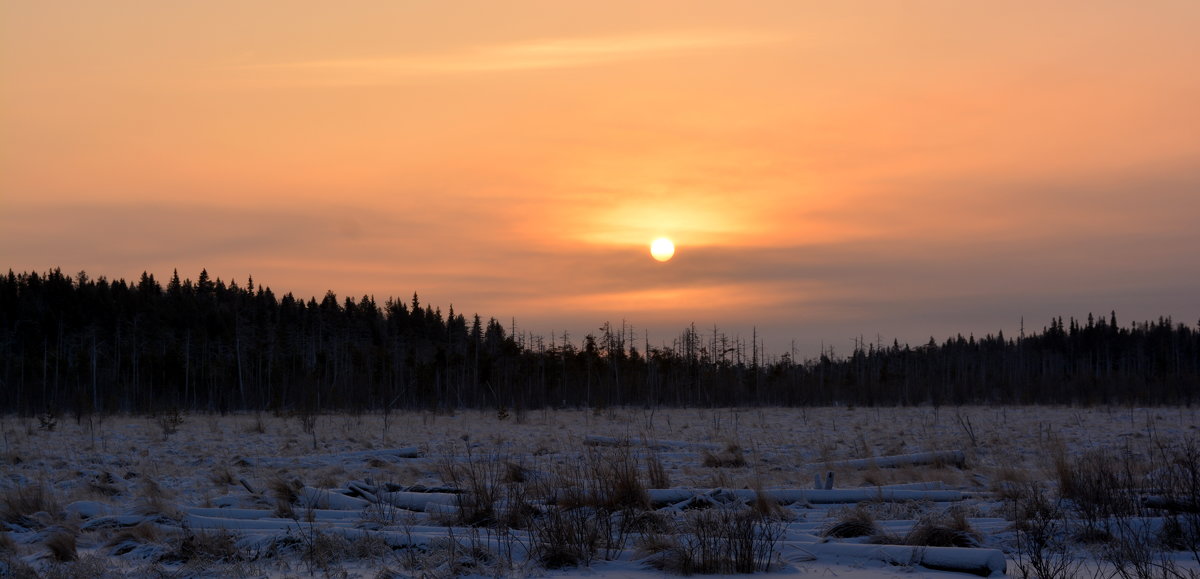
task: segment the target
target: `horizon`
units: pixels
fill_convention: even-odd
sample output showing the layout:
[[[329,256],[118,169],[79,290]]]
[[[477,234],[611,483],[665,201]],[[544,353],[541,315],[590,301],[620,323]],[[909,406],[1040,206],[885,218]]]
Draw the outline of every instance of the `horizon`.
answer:
[[[603,323],[630,323],[653,343],[668,342],[687,326],[764,340],[768,354],[848,352],[857,340],[916,345],[953,336],[1039,331],[1052,319],[1116,313],[1122,324],[1165,316],[1190,324],[1200,318],[1200,226],[1200,76],[1193,73],[1200,50],[1200,4],[1170,1],[1138,6],[1114,1],[1041,5],[966,5],[946,0],[829,5],[774,1],[754,3],[521,2],[415,6],[369,1],[348,10],[311,1],[143,5],[125,0],[101,4],[7,3],[0,11],[0,262],[20,271],[61,271],[135,280],[144,272],[194,278],[203,268],[224,281],[264,280],[280,296],[420,296],[423,302],[489,317],[537,336],[593,334]],[[662,236],[674,241],[674,257],[656,262],[649,244]]]
[[[856,337],[852,348],[840,348],[821,339],[821,347],[813,352],[803,352],[793,344],[781,351],[771,351],[760,335],[756,353],[763,361],[776,362],[785,354],[798,363],[814,362],[824,356],[837,360],[846,359],[848,351],[852,355],[857,348],[883,350],[894,344],[904,347],[920,348],[932,341],[940,346],[957,339],[966,338],[971,340],[1001,338],[1006,342],[1022,337],[1033,337],[1046,333],[1057,322],[1062,327],[1070,327],[1078,323],[1081,329],[1085,320],[1104,326],[1115,320],[1117,328],[1131,328],[1166,320],[1172,327],[1192,325],[1168,315],[1124,319],[1113,310],[1109,312],[1089,312],[1084,316],[1051,316],[1044,324],[1034,323],[1027,326],[1024,319],[1019,321],[1018,331],[1006,334],[1004,330],[981,332],[953,332],[944,336],[930,335],[924,340],[906,341],[896,338],[885,340],[878,333],[873,340],[862,336]],[[450,313],[465,318],[469,324],[476,315],[484,324],[494,320],[516,341],[532,351],[538,351],[538,342],[551,347],[564,344],[582,345],[589,336],[597,338],[605,326],[616,327],[612,320],[598,322],[595,329],[577,334],[569,331],[553,330],[545,334],[524,330],[514,317],[492,312],[466,312],[454,309],[452,304],[446,305],[427,302],[416,292],[407,297],[398,295],[377,296],[372,294],[340,295],[332,290],[307,296],[284,290],[278,290],[255,279],[252,287],[247,287],[254,276],[248,276],[244,282],[212,275],[205,268],[196,276],[207,275],[209,282],[219,287],[236,288],[253,293],[270,292],[276,301],[288,296],[303,304],[318,303],[327,295],[334,294],[340,307],[344,307],[348,299],[356,303],[369,298],[386,316],[385,306],[394,300],[411,310],[412,298],[419,298],[422,306],[437,312],[448,322]],[[756,349],[751,343],[758,330],[753,327],[749,336],[727,332],[724,328],[700,325],[693,322],[665,334],[659,339],[651,339],[648,332],[631,336],[629,347],[645,353],[648,347],[655,348],[677,349],[682,334],[690,328],[705,342],[714,335],[742,343],[748,350]],[[43,277],[56,272],[79,286],[81,273],[88,283],[122,283],[131,288],[136,287],[143,276],[147,276],[163,291],[167,291],[176,275],[182,287],[195,288],[197,282],[175,270],[165,278],[153,272],[144,271],[133,279],[80,272],[69,274],[57,267],[45,272],[16,272],[10,268],[9,273],[18,276],[36,274]],[[628,331],[636,329],[629,322]],[[630,321],[624,320],[620,323],[624,326]]]

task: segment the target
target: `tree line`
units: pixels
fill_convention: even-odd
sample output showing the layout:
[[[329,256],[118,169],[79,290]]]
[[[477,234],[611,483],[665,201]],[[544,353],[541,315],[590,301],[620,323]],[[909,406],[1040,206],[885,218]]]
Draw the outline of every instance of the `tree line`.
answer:
[[[173,274],[165,286],[146,272],[135,282],[65,275],[58,269],[43,273],[9,273],[0,278],[0,412],[152,412],[170,409],[220,412],[246,410],[305,411],[367,411],[416,409],[650,406],[1005,404],[1192,404],[1200,391],[1200,329],[1163,318],[1120,326],[1114,313],[1080,320],[1056,318],[1031,335],[957,336],[916,346],[856,341],[850,352],[840,356],[830,350],[807,360],[790,353],[768,357],[755,334],[750,340],[689,326],[667,344],[653,345],[638,339],[631,325],[607,323],[575,343],[568,334],[543,336],[516,333],[496,321],[423,304],[415,293],[410,300],[340,299],[331,292],[306,300],[253,283],[222,282],[202,270],[196,282]]]

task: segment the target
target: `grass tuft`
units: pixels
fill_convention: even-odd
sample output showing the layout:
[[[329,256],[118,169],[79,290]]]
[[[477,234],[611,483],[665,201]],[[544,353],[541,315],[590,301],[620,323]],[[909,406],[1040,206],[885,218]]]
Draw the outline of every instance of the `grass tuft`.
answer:
[[[49,551],[53,559],[60,562],[65,562],[74,561],[78,559],[76,539],[76,533],[68,529],[60,527],[49,533],[45,540],[44,544]]]
[[[0,497],[0,520],[10,523],[15,523],[30,527],[34,522],[33,515],[43,512],[48,513],[57,513],[61,510],[58,502],[50,490],[42,484],[31,485],[20,485],[6,490]]]
[[[878,534],[878,529],[874,516],[865,508],[855,508],[845,513],[840,519],[821,531],[821,536],[829,538],[851,538],[868,536]]]

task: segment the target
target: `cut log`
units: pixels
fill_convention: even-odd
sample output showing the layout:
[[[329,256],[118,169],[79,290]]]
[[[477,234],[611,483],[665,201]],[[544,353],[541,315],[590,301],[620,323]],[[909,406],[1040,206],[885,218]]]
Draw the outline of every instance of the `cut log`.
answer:
[[[829,543],[796,543],[792,545],[809,553],[818,558],[845,557],[875,560],[900,565],[919,565],[929,569],[969,573],[986,577],[1004,572],[1007,564],[1002,552],[995,549],[854,544],[829,542]]]
[[[961,467],[965,462],[965,454],[959,450],[950,451],[935,451],[898,455],[860,459],[845,460],[811,464],[810,467],[816,468],[827,467],[850,468],[889,468],[905,466],[936,464],[949,464]]]
[[[963,492],[946,490],[936,491],[899,490],[880,488],[858,488],[860,489],[782,490],[765,490],[763,493],[780,504],[802,503],[819,504],[832,504],[855,503],[867,501],[894,502],[922,500],[937,502],[952,502],[964,500]],[[755,499],[755,490],[732,490],[739,498],[748,501]]]
[[[892,502],[923,500],[935,502],[954,502],[963,500],[965,496],[963,492],[950,490],[912,490],[877,487],[866,487],[853,489],[775,489],[761,491],[766,497],[783,505],[797,503],[824,504],[842,504],[869,501]],[[698,495],[712,496],[715,491],[704,489],[652,489],[647,491],[651,504],[657,507],[676,505]],[[748,489],[720,490],[734,496],[739,500],[748,503],[756,499],[756,491]]]
[[[689,500],[698,494],[704,492],[691,489],[650,489],[646,492],[653,507],[660,508],[665,506],[674,505]]]
[[[1188,501],[1181,500],[1160,496],[1147,496],[1142,499],[1143,505],[1149,508],[1160,509],[1178,513],[1178,512],[1189,513],[1200,513],[1200,504]]]
[[[361,510],[367,507],[370,503],[365,500],[326,490],[309,487],[304,487],[299,491],[297,503],[301,508],[347,510]]]
[[[404,509],[414,511],[426,511],[429,504],[434,504],[450,506],[458,506],[458,495],[445,493],[410,492],[398,491],[377,493],[380,500]]]
[[[708,443],[662,440],[638,439],[629,439],[595,435],[584,436],[583,445],[590,446],[619,447],[624,446],[639,446],[654,449],[679,448],[695,448],[715,450],[723,448],[722,445]]]
[[[400,459],[410,459],[421,458],[424,453],[419,447],[403,447],[405,448],[385,449],[318,455],[306,455],[290,457],[283,456],[267,457],[250,457],[240,458],[234,463],[239,466],[309,468],[324,466],[333,463],[346,463],[376,459],[394,462]]]
[[[360,481],[349,481],[346,486],[351,491],[359,497],[370,502],[374,503],[378,502],[378,498],[376,494],[377,489],[372,486]]]

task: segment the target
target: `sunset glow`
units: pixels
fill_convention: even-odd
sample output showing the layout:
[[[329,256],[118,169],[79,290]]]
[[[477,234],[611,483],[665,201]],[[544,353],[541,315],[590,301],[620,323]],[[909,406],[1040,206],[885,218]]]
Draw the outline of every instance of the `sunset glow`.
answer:
[[[1051,316],[1117,311],[1125,320],[1170,315],[1190,325],[1200,318],[1200,272],[1193,254],[1200,241],[1200,90],[1200,3],[1167,1],[1149,7],[1129,2],[966,3],[949,0],[863,3],[469,1],[451,4],[369,1],[347,6],[308,2],[117,2],[7,2],[0,11],[0,256],[16,272],[54,269],[125,278],[209,273],[242,283],[250,276],[279,294],[402,297],[418,292],[425,303],[517,323],[523,332],[585,334],[607,321],[627,319],[653,340],[669,340],[690,323],[764,337],[775,353],[798,345],[805,354],[863,337],[918,343],[953,333],[1018,332],[1022,320],[1041,328]],[[654,246],[646,259],[646,242],[667,233],[682,251]]]

